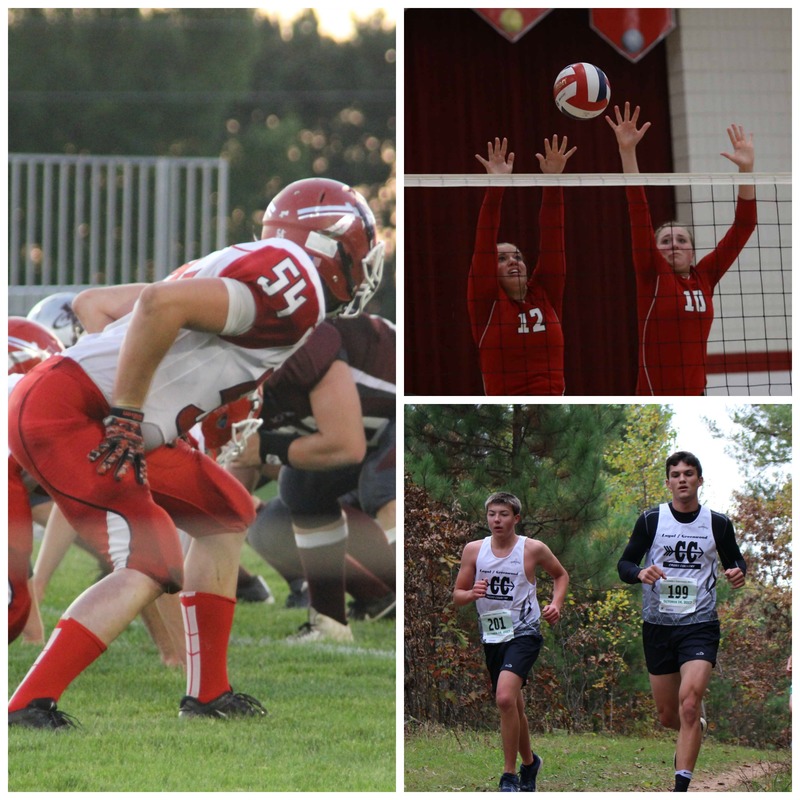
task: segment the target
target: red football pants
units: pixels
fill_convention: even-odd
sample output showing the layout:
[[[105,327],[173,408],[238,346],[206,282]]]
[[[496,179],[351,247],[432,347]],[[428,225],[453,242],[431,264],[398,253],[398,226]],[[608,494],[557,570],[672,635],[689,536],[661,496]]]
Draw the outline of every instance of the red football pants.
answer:
[[[33,524],[28,491],[23,482],[21,469],[12,456],[8,460],[8,562],[9,597],[8,616],[8,642],[12,642],[20,635],[27,621],[30,612],[31,604],[28,581],[33,540],[32,524]]]
[[[115,569],[131,568],[150,576],[170,592],[182,587],[182,553],[175,524],[194,537],[244,531],[254,518],[254,506],[245,488],[224,469],[182,441],[150,452],[147,456],[149,486],[136,483],[132,470],[118,482],[111,474],[101,476],[87,457],[105,435],[102,420],[110,410],[101,392],[76,362],[66,357],[56,357],[35,368],[15,388],[9,400],[9,446],[20,464],[34,477],[57,504],[84,541]]]

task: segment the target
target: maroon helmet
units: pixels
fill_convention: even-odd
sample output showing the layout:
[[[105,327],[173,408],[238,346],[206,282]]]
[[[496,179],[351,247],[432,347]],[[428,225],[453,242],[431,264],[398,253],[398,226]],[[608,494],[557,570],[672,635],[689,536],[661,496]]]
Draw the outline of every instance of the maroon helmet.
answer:
[[[383,271],[384,243],[376,241],[376,228],[374,215],[361,194],[345,184],[330,179],[312,178],[294,182],[278,193],[269,204],[262,221],[262,239],[275,237],[291,240],[300,246],[311,258],[327,290],[327,312],[350,317],[359,315],[380,285]]]

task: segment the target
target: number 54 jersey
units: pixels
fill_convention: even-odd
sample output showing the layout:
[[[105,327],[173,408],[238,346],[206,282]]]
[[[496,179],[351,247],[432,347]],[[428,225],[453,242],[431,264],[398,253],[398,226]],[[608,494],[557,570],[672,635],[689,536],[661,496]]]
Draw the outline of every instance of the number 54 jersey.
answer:
[[[540,610],[536,594],[536,583],[529,581],[525,572],[524,557],[526,537],[518,536],[512,552],[501,558],[493,553],[491,544],[492,536],[483,539],[476,561],[476,580],[488,581],[486,597],[476,599],[476,608],[479,619],[482,641],[487,644],[505,641],[524,635],[539,635]]]
[[[324,318],[325,306],[321,280],[308,255],[290,240],[267,239],[261,241],[231,246],[186,265],[167,279],[176,281],[216,278],[224,280],[229,296],[229,312],[224,330],[218,334],[182,329],[157,368],[143,408],[148,449],[171,441],[188,430],[207,413],[254,390],[296,350]],[[63,355],[77,361],[110,402],[120,349],[131,319],[130,314],[105,327],[101,333],[84,337]]]

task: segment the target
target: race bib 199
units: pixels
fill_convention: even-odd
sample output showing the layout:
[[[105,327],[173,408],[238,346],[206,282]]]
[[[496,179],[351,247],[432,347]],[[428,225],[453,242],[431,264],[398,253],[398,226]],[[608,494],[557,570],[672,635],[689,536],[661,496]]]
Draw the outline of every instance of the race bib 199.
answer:
[[[683,614],[691,613],[695,610],[697,599],[697,581],[690,579],[669,578],[671,579],[661,579],[659,590],[660,605],[659,609],[662,613]]]
[[[500,643],[508,641],[514,638],[513,622],[510,609],[502,609],[480,615],[480,623],[484,642],[489,643]]]

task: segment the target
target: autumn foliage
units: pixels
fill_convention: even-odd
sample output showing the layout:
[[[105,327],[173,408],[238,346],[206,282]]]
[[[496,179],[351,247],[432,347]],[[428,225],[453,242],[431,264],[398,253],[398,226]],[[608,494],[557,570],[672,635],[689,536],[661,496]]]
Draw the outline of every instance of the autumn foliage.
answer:
[[[481,534],[476,523],[467,521],[457,505],[449,508],[433,500],[406,477],[405,510],[405,721],[433,722],[454,726],[497,728],[497,718],[478,636],[474,607],[455,608],[451,597],[463,546]],[[531,727],[536,732],[559,730],[646,734],[659,730],[641,649],[641,622],[638,591],[633,587],[580,581],[573,583],[558,626],[544,626],[545,644],[526,691],[526,708]],[[706,699],[712,734],[722,740],[761,746],[786,746],[790,737],[786,679],[783,671],[790,649],[791,599],[786,572],[776,574],[777,564],[791,564],[786,552],[775,554],[775,529],[762,523],[768,512],[753,499],[741,497],[737,525],[748,544],[760,537],[760,553],[749,547],[750,574],[746,589],[731,593],[723,580],[719,587],[719,610],[723,634],[719,662]],[[540,600],[550,592],[546,580],[539,583]],[[776,507],[768,511],[776,519]]]

